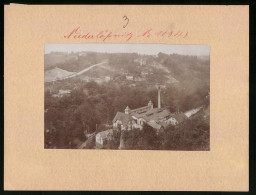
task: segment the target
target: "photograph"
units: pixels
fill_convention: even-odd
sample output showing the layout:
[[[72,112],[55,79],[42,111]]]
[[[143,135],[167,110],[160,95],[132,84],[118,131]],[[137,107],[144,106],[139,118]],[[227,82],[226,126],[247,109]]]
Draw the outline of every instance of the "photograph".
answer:
[[[133,43],[125,44],[93,43],[46,43],[44,47],[44,149],[71,149],[136,150],[205,151],[210,151],[210,45],[183,45],[161,44],[137,44]]]

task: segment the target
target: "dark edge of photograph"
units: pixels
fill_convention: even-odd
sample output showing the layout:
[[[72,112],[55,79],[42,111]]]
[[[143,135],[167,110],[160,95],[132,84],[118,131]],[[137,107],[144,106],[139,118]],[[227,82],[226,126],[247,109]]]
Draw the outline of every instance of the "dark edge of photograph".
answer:
[[[151,4],[175,4],[179,5],[183,4],[196,5],[250,5],[250,80],[249,78],[250,86],[250,103],[249,101],[250,108],[250,112],[249,116],[250,120],[249,124],[250,126],[250,151],[249,149],[250,155],[250,169],[249,192],[234,192],[231,194],[254,194],[256,191],[256,186],[255,153],[256,144],[255,135],[255,124],[253,120],[255,115],[255,85],[256,81],[255,72],[255,66],[253,66],[256,62],[255,54],[256,50],[255,36],[255,25],[256,15],[253,13],[256,13],[256,5],[255,1],[251,0],[236,0],[232,1],[228,0],[209,0],[207,1],[197,0],[194,1],[188,0],[183,1],[175,0],[171,2],[169,1],[160,1],[156,2],[150,1],[137,1],[133,4],[144,4],[142,3]],[[4,191],[3,188],[4,178],[3,180],[4,166],[3,162],[4,158],[4,106],[2,101],[2,112],[1,123],[2,127],[1,132],[1,157],[0,161],[1,167],[0,175],[2,175],[0,182],[1,194],[45,194],[69,194],[72,192],[62,191]],[[4,65],[4,8],[3,4],[18,3],[35,4],[39,4],[43,5],[48,4],[84,4],[85,2],[75,0],[70,3],[70,1],[64,0],[65,1],[53,0],[49,3],[49,1],[43,0],[34,0],[30,1],[26,0],[25,1],[19,0],[8,0],[1,4],[1,28],[0,32],[2,47],[1,53],[2,58],[1,59]],[[195,192],[154,192],[117,192],[83,191],[73,191],[72,194],[92,194],[96,195],[129,194],[137,195],[152,194],[159,194],[163,195],[176,194],[226,194],[231,192],[205,192],[201,191]],[[102,4],[113,3],[113,1],[102,1],[97,3],[96,1],[86,1],[91,4],[95,3],[98,4]],[[2,88],[2,95],[2,99],[4,99],[4,88]],[[2,87],[4,86],[4,80],[2,76]],[[4,68],[2,67],[1,72]]]

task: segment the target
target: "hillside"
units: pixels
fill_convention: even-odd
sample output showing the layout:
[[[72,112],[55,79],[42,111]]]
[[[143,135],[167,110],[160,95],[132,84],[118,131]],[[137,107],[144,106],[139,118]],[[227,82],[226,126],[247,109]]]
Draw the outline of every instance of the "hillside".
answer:
[[[45,67],[44,65],[45,70],[50,69],[56,66],[57,65],[59,65],[67,62],[68,61],[75,60],[75,56],[71,54],[60,52],[53,52],[49,54],[45,54],[44,57],[44,61]]]
[[[148,55],[141,55],[134,53],[113,53],[109,54],[105,53],[85,52],[67,53],[55,52],[45,55],[45,148],[76,148],[76,144],[72,145],[75,140],[85,141],[85,134],[94,133],[99,124],[106,124],[111,125],[113,118],[117,112],[123,112],[128,105],[131,109],[145,106],[151,100],[154,106],[158,103],[157,99],[158,95],[155,85],[160,84],[162,88],[161,93],[161,106],[167,108],[172,112],[187,112],[191,119],[175,130],[171,129],[160,138],[164,144],[156,149],[181,149],[188,150],[190,149],[201,150],[209,145],[208,135],[209,129],[209,108],[210,76],[210,64],[209,57],[202,57],[160,53],[156,56]],[[62,91],[69,91],[61,96],[57,96]],[[205,107],[197,112],[196,108],[200,108]]]
[[[44,77],[45,78],[45,82],[49,82],[57,80],[62,79],[75,73],[76,72],[70,72],[56,67],[56,68],[49,70],[46,71]]]

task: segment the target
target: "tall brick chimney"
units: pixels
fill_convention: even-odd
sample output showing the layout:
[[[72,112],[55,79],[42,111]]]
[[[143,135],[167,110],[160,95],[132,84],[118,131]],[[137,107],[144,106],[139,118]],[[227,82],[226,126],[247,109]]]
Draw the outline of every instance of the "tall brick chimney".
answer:
[[[161,94],[160,96],[161,89],[160,85],[157,86],[158,92],[158,109],[162,108],[161,107]]]

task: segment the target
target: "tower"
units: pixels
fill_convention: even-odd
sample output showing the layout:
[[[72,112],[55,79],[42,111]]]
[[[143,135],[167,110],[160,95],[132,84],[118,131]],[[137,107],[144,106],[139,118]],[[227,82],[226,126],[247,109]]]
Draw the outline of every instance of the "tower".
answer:
[[[127,106],[125,110],[125,114],[129,114],[130,112],[130,108]]]
[[[162,108],[161,107],[161,95],[160,92],[161,94],[161,89],[160,85],[157,85],[158,93],[158,109]]]
[[[149,109],[153,109],[153,104],[151,100],[150,100],[148,104],[148,106],[151,108]]]

